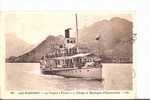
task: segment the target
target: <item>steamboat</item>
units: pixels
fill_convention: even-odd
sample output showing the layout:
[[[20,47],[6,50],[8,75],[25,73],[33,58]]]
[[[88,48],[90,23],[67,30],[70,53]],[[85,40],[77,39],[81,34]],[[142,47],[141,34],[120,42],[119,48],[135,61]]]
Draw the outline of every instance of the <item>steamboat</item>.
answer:
[[[71,28],[66,29],[65,32],[65,36],[63,45],[60,46],[58,50],[55,51],[55,53],[57,56],[50,57],[42,56],[41,60],[40,61],[40,69],[42,74],[56,75],[65,77],[78,78],[85,78],[98,80],[102,80],[102,68],[101,59],[100,57],[93,54],[94,53],[86,52],[80,52],[78,46],[78,31],[77,14],[76,16],[76,38],[70,36],[70,32]]]

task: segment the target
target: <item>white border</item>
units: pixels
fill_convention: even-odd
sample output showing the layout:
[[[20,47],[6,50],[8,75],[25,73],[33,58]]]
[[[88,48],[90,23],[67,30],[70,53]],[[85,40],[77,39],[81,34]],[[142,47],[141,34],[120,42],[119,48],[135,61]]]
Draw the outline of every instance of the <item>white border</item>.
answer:
[[[150,84],[149,75],[150,71],[149,64],[149,53],[150,49],[149,44],[150,40],[149,37],[150,37],[149,33],[149,29],[150,23],[149,24],[150,15],[148,12],[148,11],[150,8],[148,0],[104,0],[1,0],[0,3],[0,8],[2,11],[19,10],[41,10],[39,11],[46,10],[72,10],[76,11],[81,10],[98,10],[96,9],[105,10],[135,10],[137,13],[137,19],[138,29],[137,34],[138,32],[137,39],[137,43],[136,48],[138,49],[137,52],[137,64],[138,68],[137,73],[138,80],[137,78],[138,84],[137,90],[138,89],[137,93],[137,97],[140,98],[146,98],[150,97],[149,92],[150,94]],[[3,41],[3,37],[1,33],[0,35],[1,35],[0,41]],[[3,61],[2,58],[3,54],[1,52],[0,60]],[[3,45],[1,44],[0,46],[2,50],[3,49]]]

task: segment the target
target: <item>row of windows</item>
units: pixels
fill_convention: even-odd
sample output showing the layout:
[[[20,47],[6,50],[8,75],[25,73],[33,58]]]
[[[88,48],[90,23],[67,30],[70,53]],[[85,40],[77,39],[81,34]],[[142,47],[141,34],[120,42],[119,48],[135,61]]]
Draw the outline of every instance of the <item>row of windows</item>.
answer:
[[[75,43],[75,40],[67,40],[67,43]]]
[[[71,49],[66,49],[65,53],[69,54],[73,54],[77,53],[77,49],[75,48]]]

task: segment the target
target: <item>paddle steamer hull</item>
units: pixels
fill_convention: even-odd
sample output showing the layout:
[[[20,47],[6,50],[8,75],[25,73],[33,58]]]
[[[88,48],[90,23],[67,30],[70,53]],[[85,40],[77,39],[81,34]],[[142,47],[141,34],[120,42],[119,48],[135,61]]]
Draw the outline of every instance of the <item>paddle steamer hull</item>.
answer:
[[[65,77],[70,78],[85,78],[89,79],[102,80],[102,67],[96,67],[92,68],[80,68],[82,69],[75,68],[71,68],[57,69],[49,70],[51,69],[45,70],[47,69],[41,69],[41,71],[43,74],[56,75]]]

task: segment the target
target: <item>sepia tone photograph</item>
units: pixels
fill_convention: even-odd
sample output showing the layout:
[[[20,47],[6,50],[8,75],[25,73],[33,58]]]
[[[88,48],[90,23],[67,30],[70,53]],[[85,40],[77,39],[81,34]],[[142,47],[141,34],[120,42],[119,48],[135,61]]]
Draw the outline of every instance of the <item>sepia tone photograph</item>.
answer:
[[[98,91],[105,90],[133,90],[133,47],[134,39],[133,24],[134,16],[133,12],[105,12],[101,11],[93,12],[53,12],[39,12],[27,11],[15,12],[11,11],[9,12],[3,12],[4,19],[5,25],[5,49],[6,54],[5,65],[5,89],[9,91],[9,90],[20,91],[62,91],[83,90],[87,91],[94,90]]]

